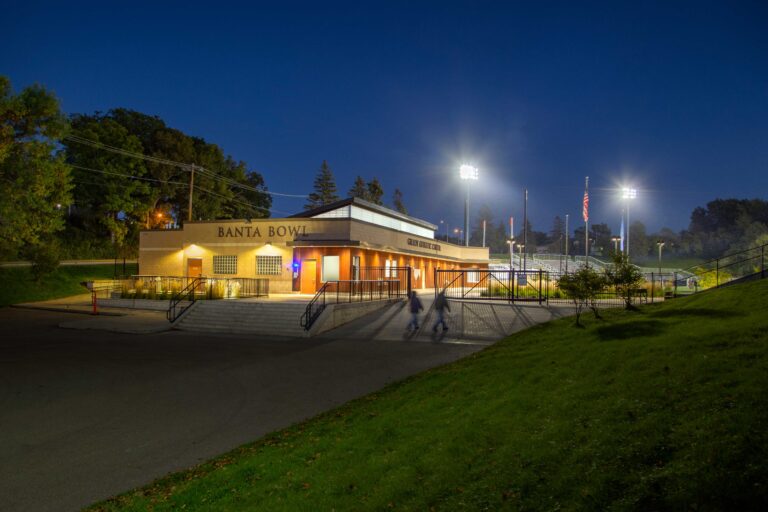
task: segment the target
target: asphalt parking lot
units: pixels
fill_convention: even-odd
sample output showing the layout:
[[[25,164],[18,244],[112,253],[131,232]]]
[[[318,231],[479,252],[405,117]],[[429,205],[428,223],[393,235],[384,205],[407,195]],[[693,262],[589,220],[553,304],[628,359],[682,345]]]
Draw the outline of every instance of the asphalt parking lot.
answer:
[[[203,335],[180,331],[151,334],[132,334],[58,328],[59,324],[77,316],[71,313],[1,308],[0,321],[3,330],[0,351],[0,511],[71,511],[148,482],[172,471],[186,468],[229,449],[378,389],[391,382],[462,357],[480,349],[483,345],[460,343],[421,343],[406,339],[378,339],[347,334],[342,339],[262,339],[241,335]]]

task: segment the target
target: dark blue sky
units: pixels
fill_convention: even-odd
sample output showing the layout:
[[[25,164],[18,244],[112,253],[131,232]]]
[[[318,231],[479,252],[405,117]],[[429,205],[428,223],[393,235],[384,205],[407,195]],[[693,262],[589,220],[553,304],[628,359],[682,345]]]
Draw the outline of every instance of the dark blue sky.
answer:
[[[275,3],[256,5],[217,3],[93,3],[6,1],[0,21],[0,73],[9,75],[16,89],[37,82],[54,90],[68,113],[125,107],[160,116],[171,126],[221,145],[225,151],[263,173],[271,191],[306,194],[322,159],[328,159],[344,195],[357,175],[382,180],[388,203],[395,186],[401,189],[411,214],[436,222],[442,219],[461,226],[463,193],[456,168],[465,159],[480,167],[481,178],[473,192],[473,211],[482,203],[490,204],[498,218],[522,217],[522,188],[528,186],[533,229],[549,230],[554,216],[569,213],[574,227],[580,223],[584,176],[590,175],[591,220],[618,228],[620,209],[615,190],[623,181],[640,189],[631,214],[652,228],[686,228],[692,208],[718,197],[768,197],[768,2],[488,2]],[[275,198],[275,216],[302,209],[303,200]]]

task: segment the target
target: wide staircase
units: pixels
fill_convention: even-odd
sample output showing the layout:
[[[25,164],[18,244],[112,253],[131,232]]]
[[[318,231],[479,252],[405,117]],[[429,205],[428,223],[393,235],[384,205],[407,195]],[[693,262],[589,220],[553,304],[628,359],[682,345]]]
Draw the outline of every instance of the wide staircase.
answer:
[[[204,300],[197,302],[174,323],[174,328],[182,330],[201,332],[270,335],[292,337],[303,337],[307,335],[305,330],[300,325],[300,318],[306,308],[306,303],[286,302],[249,302],[233,300]]]

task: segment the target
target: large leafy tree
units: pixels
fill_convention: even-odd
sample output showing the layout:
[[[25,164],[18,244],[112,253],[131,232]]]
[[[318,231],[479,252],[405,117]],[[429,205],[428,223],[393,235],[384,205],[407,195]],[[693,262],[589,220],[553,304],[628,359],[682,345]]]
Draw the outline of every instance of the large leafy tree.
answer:
[[[192,220],[204,220],[247,217],[269,217],[271,199],[261,174],[248,168],[247,164],[226,155],[220,147],[167,126],[161,119],[128,109],[114,109],[105,114],[73,116],[73,135],[81,138],[67,141],[67,154],[70,161],[85,169],[78,169],[78,204],[77,217],[86,231],[96,237],[108,232],[116,242],[123,241],[135,250],[138,229],[159,227],[169,223],[181,223],[189,218],[190,176],[194,172]],[[103,145],[121,150],[117,154]]]
[[[67,160],[74,167],[73,171],[76,181],[75,203],[79,213],[93,217],[96,225],[92,227],[96,235],[107,234],[115,247],[124,247],[133,224],[144,222],[151,200],[149,182],[142,180],[148,174],[144,161],[130,156],[103,150],[98,143],[141,154],[143,148],[138,138],[130,134],[126,128],[110,118],[97,114],[93,116],[78,115],[72,116],[72,129],[75,134],[98,144],[92,145],[67,141]]]
[[[309,194],[308,201],[305,206],[305,209],[311,209],[338,201],[339,197],[337,193],[337,189],[334,176],[331,169],[324,159],[319,169],[314,182],[314,191]]]
[[[61,155],[55,154],[56,144],[65,134],[68,127],[66,118],[60,111],[59,104],[54,95],[38,85],[27,87],[18,94],[13,94],[10,81],[7,77],[0,76],[0,258],[15,258],[22,248],[27,255],[45,249],[46,245],[52,243],[52,236],[64,227],[63,213],[70,202],[71,181],[70,170]]]

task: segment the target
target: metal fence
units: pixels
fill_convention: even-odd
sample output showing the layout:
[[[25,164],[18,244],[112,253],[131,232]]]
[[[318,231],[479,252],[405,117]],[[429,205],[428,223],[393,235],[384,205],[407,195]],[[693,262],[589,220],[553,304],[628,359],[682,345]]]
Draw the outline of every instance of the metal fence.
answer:
[[[145,275],[135,275],[121,279],[93,281],[91,290],[99,298],[115,298],[169,300],[186,288],[195,280],[200,279],[195,291],[196,299],[227,299],[269,296],[269,280],[265,278],[222,278]]]
[[[494,301],[552,303],[569,303],[573,300],[559,287],[559,280],[565,273],[558,272],[509,270],[464,269],[460,270],[435,270],[435,293],[444,292],[449,299],[462,300]],[[654,302],[674,296],[675,273],[652,273],[645,276],[645,280],[631,291],[631,302],[636,303]],[[604,306],[624,306],[624,299],[614,286],[606,286],[597,296],[598,303]]]
[[[534,301],[541,302],[546,301],[546,272],[540,270],[534,271],[474,269],[447,270],[435,269],[434,273],[435,293],[444,292],[448,299],[470,300]]]
[[[676,273],[674,296],[686,295],[713,288],[742,281],[753,277],[766,278],[766,259],[768,251],[768,244],[766,244],[722,256]]]

